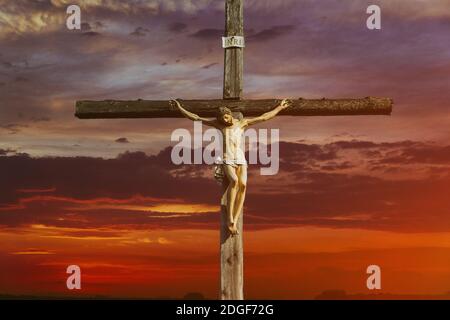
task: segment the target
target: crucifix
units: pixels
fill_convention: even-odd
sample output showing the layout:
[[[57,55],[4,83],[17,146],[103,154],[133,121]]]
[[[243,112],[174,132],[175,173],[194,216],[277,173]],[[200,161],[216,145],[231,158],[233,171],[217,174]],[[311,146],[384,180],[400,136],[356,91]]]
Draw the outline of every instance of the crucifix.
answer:
[[[282,116],[327,116],[350,115],[391,115],[393,103],[392,99],[369,97],[358,99],[300,99],[291,100],[288,106],[276,99],[246,100],[242,99],[243,85],[243,62],[244,40],[243,15],[243,0],[225,0],[225,34],[223,38],[224,56],[224,68],[223,99],[211,100],[178,100],[184,110],[199,117],[216,117],[218,110],[230,110],[234,113],[240,113],[246,117],[257,117],[275,110],[277,106],[284,106],[276,110]],[[243,285],[243,215],[241,210],[232,228],[230,228],[230,218],[227,212],[227,203],[222,201],[221,206],[220,249],[221,260],[220,287],[219,297],[223,300],[244,300]],[[81,119],[154,118],[180,118],[185,116],[175,102],[171,100],[162,101],[137,99],[133,101],[117,101],[113,100],[99,101],[77,101],[75,116]],[[229,182],[227,178],[223,181],[223,191],[227,190]]]

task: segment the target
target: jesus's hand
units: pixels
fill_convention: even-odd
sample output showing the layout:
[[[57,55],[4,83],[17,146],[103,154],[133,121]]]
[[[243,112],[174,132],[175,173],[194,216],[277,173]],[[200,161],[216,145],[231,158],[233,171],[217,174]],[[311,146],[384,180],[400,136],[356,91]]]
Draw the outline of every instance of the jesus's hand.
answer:
[[[170,100],[171,105],[173,102],[176,106],[181,107],[181,106],[180,102],[176,99],[174,99]]]
[[[287,99],[283,99],[280,105],[281,108],[284,109],[288,108],[292,104],[291,100]]]

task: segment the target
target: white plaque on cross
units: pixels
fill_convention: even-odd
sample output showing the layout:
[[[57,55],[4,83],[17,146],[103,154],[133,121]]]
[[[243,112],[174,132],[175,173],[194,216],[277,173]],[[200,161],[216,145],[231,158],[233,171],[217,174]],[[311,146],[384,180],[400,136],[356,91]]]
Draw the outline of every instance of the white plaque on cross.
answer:
[[[223,48],[244,48],[245,46],[245,41],[243,36],[231,36],[227,37],[222,37],[222,44]]]

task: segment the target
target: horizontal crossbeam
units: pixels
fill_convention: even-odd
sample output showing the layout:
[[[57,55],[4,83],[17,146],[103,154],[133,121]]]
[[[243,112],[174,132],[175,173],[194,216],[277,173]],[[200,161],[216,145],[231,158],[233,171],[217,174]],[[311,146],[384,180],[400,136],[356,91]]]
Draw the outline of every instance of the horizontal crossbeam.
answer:
[[[182,118],[183,116],[177,108],[167,100],[142,100],[128,101],[107,100],[103,101],[77,101],[75,116],[81,119],[108,119],[131,118]],[[279,115],[290,116],[326,116],[349,115],[390,115],[392,111],[392,107],[393,103],[392,99],[386,98],[367,97],[362,99],[303,99],[303,98],[292,100],[292,106],[282,111]],[[252,100],[226,100],[180,100],[186,109],[203,117],[214,117],[218,107],[225,106],[229,107],[233,112],[241,112],[245,116],[257,116],[263,113],[271,110],[278,105],[281,101],[276,99]]]

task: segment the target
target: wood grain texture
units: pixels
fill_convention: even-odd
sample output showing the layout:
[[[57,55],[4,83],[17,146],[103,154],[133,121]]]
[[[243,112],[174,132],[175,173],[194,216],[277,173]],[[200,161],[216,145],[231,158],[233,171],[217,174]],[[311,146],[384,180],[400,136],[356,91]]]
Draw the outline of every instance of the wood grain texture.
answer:
[[[220,261],[221,265],[220,286],[221,290],[219,299],[224,300],[244,300],[243,283],[243,269],[244,265],[243,244],[243,212],[241,212],[238,222],[237,227],[239,231],[239,235],[231,236],[227,228],[227,210],[225,197],[227,197],[225,193],[228,182],[224,181],[222,188],[223,194],[221,203],[220,234]]]
[[[225,178],[223,185],[223,194],[221,204],[220,252],[221,252],[221,283],[220,299],[225,300],[244,300],[243,283],[243,267],[244,263],[243,258],[243,212],[241,212],[237,225],[238,235],[231,236],[228,229],[225,193],[228,183]],[[223,100],[227,99],[240,100],[243,89],[243,48],[226,48],[224,55],[224,69]],[[225,36],[243,36],[243,0],[226,0],[225,7],[226,17]],[[229,102],[225,103],[229,106]]]
[[[243,91],[243,62],[244,48],[226,48],[224,56],[224,76],[223,95],[224,99],[240,99]],[[225,36],[244,36],[243,19],[243,0],[226,0],[225,9]]]
[[[182,118],[183,116],[169,101],[145,100],[125,101],[108,100],[104,101],[77,101],[76,106],[76,117],[83,119],[102,119],[125,118]],[[300,99],[292,100],[292,106],[287,109],[282,111],[279,115],[290,116],[326,116],[349,115],[391,115],[393,103],[392,99],[386,98],[367,97],[362,99]],[[217,108],[223,106],[227,106],[235,112],[242,112],[244,116],[258,116],[263,113],[271,110],[279,104],[281,100],[271,99],[264,99],[262,100],[180,100],[186,109],[203,117],[215,117]]]

